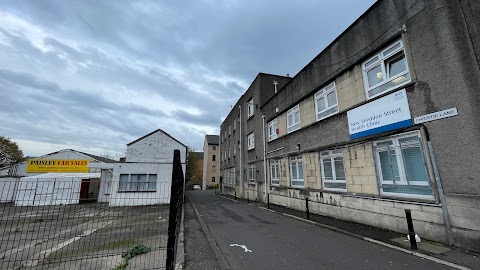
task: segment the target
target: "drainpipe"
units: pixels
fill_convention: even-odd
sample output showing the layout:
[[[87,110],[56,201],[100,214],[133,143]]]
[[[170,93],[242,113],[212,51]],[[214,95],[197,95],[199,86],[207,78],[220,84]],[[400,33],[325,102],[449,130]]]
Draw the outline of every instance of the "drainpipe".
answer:
[[[239,147],[239,161],[240,159],[239,166],[240,181],[241,195],[242,199],[243,197],[244,192],[243,175],[243,163],[242,154],[243,150],[242,141],[243,136],[242,125],[242,114],[241,105],[239,105],[239,123]]]
[[[262,115],[262,133],[263,141],[262,139],[263,145],[263,154],[264,180],[264,199],[266,203],[267,193],[267,174],[266,155],[266,145],[265,126],[265,115]]]

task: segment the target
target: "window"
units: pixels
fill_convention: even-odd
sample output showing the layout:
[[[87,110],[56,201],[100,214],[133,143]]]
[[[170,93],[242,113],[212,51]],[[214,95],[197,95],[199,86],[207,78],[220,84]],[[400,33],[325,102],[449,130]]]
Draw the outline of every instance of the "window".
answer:
[[[236,117],[233,122],[233,130],[235,131],[236,130],[236,126],[237,120]]]
[[[270,161],[270,181],[271,185],[279,185],[280,166],[280,162],[277,160],[274,160]]]
[[[332,151],[322,151],[320,154],[321,171],[323,183],[323,188],[328,189],[346,191],[346,182],[344,165],[343,156],[343,150],[334,150]]]
[[[216,179],[214,178],[216,177],[212,177],[211,180],[212,183],[214,183]]]
[[[212,150],[216,151],[214,150],[216,150],[216,145],[212,145]]]
[[[216,166],[214,165],[212,165],[212,172],[216,172]]]
[[[234,169],[229,169],[225,171],[225,177],[224,186],[234,187],[235,185],[235,169],[233,168]],[[213,177],[211,178],[213,179]],[[215,181],[211,181],[213,182]]]
[[[216,161],[216,155],[212,155],[212,161]]]
[[[295,157],[290,157],[290,170],[291,182],[291,186],[296,187],[304,187],[304,180],[303,169],[302,158],[301,156],[297,156]]]
[[[254,149],[255,145],[254,144],[254,134],[253,132],[249,134],[247,138],[248,145],[247,149],[250,150]]]
[[[250,99],[247,103],[247,118],[249,118],[253,116],[254,114],[254,108],[253,99]]]
[[[229,145],[228,150],[228,157],[230,160],[231,154],[231,149]]]
[[[224,133],[224,137],[226,141],[227,138],[227,129],[225,128]]]
[[[229,125],[228,131],[229,137],[231,135],[232,127],[233,126]]]
[[[275,119],[268,123],[268,131],[269,141],[271,141],[277,138],[278,133],[277,124],[277,119]]]
[[[372,98],[383,93],[394,89],[411,81],[411,77],[409,71],[402,40],[398,40],[382,51],[365,62],[362,66],[367,99]]]
[[[249,164],[248,167],[248,180],[249,184],[255,184],[255,165],[253,164]]]
[[[318,121],[325,118],[338,112],[338,107],[337,96],[336,92],[335,83],[333,83],[322,89],[315,94],[315,102],[316,120]]]
[[[233,156],[236,156],[236,150],[237,146],[236,148],[236,143],[234,143],[233,150]]]
[[[157,174],[121,174],[119,181],[119,187],[118,192],[129,192],[150,191],[156,191]]]
[[[287,129],[288,133],[290,133],[300,128],[300,118],[299,105],[297,105],[288,111],[287,112]]]
[[[377,173],[381,182],[381,193],[394,195],[420,198],[433,199],[433,193],[429,183],[429,179],[422,149],[421,137],[418,132],[413,132],[395,136],[384,140],[374,142]]]

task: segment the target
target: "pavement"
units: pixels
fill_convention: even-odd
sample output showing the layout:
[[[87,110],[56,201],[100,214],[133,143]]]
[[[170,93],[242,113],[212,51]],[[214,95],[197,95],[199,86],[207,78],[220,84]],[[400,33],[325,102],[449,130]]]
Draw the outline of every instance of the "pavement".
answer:
[[[460,249],[453,249],[430,242],[422,242],[439,248],[435,252],[428,252],[428,246],[416,253],[408,249],[408,242],[400,240],[407,236],[389,231],[317,215],[310,214],[310,219],[306,219],[305,213],[274,205],[267,209],[264,203],[251,202],[215,195],[213,191],[195,191],[187,193],[185,220],[185,269],[480,269],[480,255]]]

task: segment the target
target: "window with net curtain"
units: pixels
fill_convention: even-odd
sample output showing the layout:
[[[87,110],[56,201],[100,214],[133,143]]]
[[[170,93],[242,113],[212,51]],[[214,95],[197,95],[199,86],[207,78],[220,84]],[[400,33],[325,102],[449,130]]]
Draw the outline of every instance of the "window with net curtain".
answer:
[[[402,134],[383,140],[374,142],[376,163],[378,175],[381,182],[381,193],[416,198],[433,199],[433,192],[430,183],[424,155],[421,138],[419,132],[409,132],[411,133]]]
[[[156,191],[157,174],[121,174],[119,181],[119,187],[118,192],[129,192],[150,191]]]

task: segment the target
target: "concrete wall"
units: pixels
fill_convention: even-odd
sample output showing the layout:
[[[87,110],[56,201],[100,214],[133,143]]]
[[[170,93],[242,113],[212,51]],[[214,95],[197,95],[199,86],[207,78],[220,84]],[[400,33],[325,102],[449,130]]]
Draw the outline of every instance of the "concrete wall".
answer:
[[[146,137],[141,140],[127,146],[126,162],[144,162],[167,163],[172,163],[174,150],[180,150],[181,163],[185,164],[186,152],[187,150],[185,146],[179,143],[161,131],[157,131],[157,132]]]

